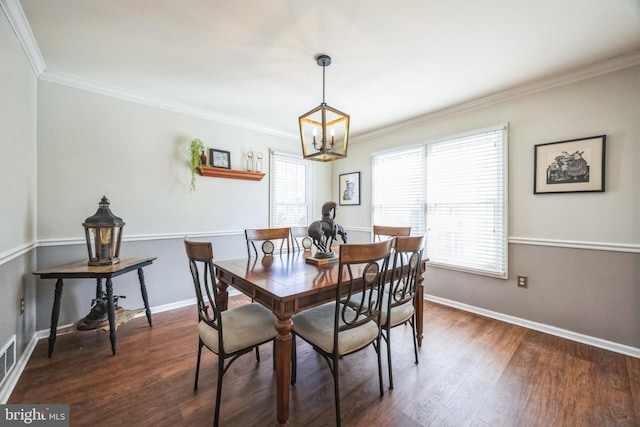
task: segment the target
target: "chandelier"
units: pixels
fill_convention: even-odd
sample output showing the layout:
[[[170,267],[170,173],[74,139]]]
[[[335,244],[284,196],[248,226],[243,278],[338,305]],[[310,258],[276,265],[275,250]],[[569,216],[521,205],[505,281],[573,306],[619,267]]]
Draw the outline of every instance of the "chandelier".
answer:
[[[299,117],[299,124],[303,157],[312,160],[326,162],[346,158],[348,142],[350,116],[325,104],[325,69],[331,62],[331,58],[327,55],[321,54],[316,56],[317,64],[323,68],[323,83],[322,102],[319,106]]]

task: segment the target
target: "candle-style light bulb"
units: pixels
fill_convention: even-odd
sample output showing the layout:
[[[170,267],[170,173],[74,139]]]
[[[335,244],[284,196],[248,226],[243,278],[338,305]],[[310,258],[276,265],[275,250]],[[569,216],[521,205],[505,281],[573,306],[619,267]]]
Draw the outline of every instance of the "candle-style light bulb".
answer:
[[[313,136],[313,145],[315,149],[319,149],[317,147],[317,129],[314,127],[312,132]]]
[[[333,149],[334,144],[335,130],[334,128],[331,128],[331,133],[330,131],[331,137],[331,146]]]
[[[112,232],[111,228],[99,228],[100,240],[101,243],[100,252],[101,250],[100,257],[103,260],[108,260],[111,258],[110,253],[110,247],[112,236]]]

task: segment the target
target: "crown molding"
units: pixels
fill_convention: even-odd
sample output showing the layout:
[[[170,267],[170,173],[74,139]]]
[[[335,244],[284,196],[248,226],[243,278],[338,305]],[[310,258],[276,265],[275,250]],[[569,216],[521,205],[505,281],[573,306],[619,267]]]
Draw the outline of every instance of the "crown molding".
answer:
[[[579,68],[521,85],[484,97],[429,113],[367,132],[362,133],[355,137],[351,137],[351,142],[359,142],[396,131],[400,129],[412,126],[448,115],[461,113],[503,102],[527,95],[609,73],[640,64],[640,49]]]
[[[18,0],[0,0],[0,6],[3,10],[7,18],[23,48],[36,77],[41,76],[46,69],[45,63],[33,34],[27,20],[23,10]]]
[[[161,109],[196,117],[258,132],[277,136],[290,139],[296,139],[297,135],[284,132],[275,129],[234,117],[164,99],[154,97],[130,90],[108,85],[98,82],[80,78],[75,76],[45,70],[45,72],[40,76],[40,80],[59,84],[92,92],[116,98]]]

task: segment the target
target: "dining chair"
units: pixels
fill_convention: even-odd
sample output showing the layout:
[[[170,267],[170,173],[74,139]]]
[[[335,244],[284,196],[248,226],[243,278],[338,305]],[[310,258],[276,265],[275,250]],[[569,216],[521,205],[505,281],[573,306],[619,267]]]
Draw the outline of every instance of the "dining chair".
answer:
[[[292,248],[296,251],[302,251],[307,249],[303,245],[303,239],[307,238],[310,239],[308,232],[308,227],[304,226],[305,227],[290,227],[291,235]]]
[[[412,328],[413,344],[415,361],[418,365],[418,357],[416,336],[414,300],[421,273],[421,262],[424,245],[424,236],[397,236],[395,240],[393,255],[392,273],[390,282],[386,286],[382,301],[383,305],[381,316],[381,334],[387,345],[387,352],[389,383],[389,388],[393,390],[393,383],[391,349],[391,329],[408,322]]]
[[[385,239],[389,239],[398,236],[409,236],[411,231],[411,226],[389,226],[373,225],[373,241],[381,241]]]
[[[218,426],[219,420],[221,396],[223,376],[234,361],[240,356],[250,352],[255,348],[257,361],[260,360],[258,345],[274,340],[276,333],[275,328],[276,318],[268,309],[257,303],[251,303],[227,310],[221,310],[218,301],[218,294],[213,263],[213,250],[210,242],[199,242],[191,241],[185,238],[184,243],[197,299],[199,342],[194,387],[196,391],[198,387],[198,380],[202,348],[206,347],[218,356],[217,392],[215,406],[214,427]]]
[[[290,236],[290,228],[286,228],[247,229],[245,229],[245,233],[247,248],[247,253],[249,257],[255,256],[257,257],[259,253],[255,243],[258,243],[262,245],[260,251],[265,255],[270,255],[274,253],[283,253],[285,245],[287,254],[290,250],[289,242]]]
[[[343,357],[373,345],[377,355],[380,396],[384,395],[382,380],[380,316],[382,305],[381,290],[387,273],[392,240],[382,242],[365,244],[341,244],[339,255],[338,280],[335,302],[326,304],[298,313],[292,317],[292,367],[291,384],[295,384],[297,379],[296,338],[298,336],[308,343],[326,360],[332,373],[334,382],[336,426],[340,426],[339,360]],[[352,307],[342,303],[344,299],[348,300],[356,294],[360,295],[365,294],[369,298],[361,298],[360,303]]]

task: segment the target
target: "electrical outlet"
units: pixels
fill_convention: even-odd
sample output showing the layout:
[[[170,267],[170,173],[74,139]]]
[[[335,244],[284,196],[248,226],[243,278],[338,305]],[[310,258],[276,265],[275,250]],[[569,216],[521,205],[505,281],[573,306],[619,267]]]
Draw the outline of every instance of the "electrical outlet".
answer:
[[[21,314],[24,313],[25,309],[25,302],[24,298],[21,298],[20,305],[20,312]]]
[[[518,287],[527,288],[528,286],[528,276],[518,275],[517,278],[517,283]]]

